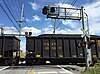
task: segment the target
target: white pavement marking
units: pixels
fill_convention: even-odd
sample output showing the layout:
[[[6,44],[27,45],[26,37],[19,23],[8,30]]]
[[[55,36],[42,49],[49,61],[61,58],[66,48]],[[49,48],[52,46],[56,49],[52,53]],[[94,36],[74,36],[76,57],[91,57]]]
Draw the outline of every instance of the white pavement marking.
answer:
[[[6,66],[8,67],[5,67],[1,69],[0,70],[1,71],[5,69],[10,67],[11,66]]]
[[[75,74],[73,73],[72,72],[67,70],[63,68],[59,65],[56,66],[60,68],[67,73],[71,74]]]

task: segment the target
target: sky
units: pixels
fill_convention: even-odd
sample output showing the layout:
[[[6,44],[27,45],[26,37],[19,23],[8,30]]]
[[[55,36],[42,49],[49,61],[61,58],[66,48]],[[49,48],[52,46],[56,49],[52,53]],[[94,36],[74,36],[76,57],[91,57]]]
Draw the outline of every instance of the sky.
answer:
[[[23,21],[27,21],[22,23],[22,30],[21,34],[25,34],[26,30],[28,33],[29,31],[32,32],[32,36],[37,36],[43,34],[53,34],[54,23],[54,19],[47,19],[45,14],[44,16],[42,13],[42,9],[43,7],[48,5],[48,4],[52,6],[58,6],[58,5],[62,7],[66,7],[81,8],[83,6],[85,10],[85,14],[86,12],[88,16],[89,27],[89,30],[90,34],[96,35],[100,35],[100,22],[99,24],[100,20],[100,0],[75,0],[77,1],[74,6],[71,5],[74,0],[0,0],[0,27],[3,27],[4,29],[4,33],[7,34],[18,34],[18,30],[16,29],[19,29],[19,23],[18,21],[20,20],[21,8],[21,4],[24,4],[24,12],[22,18]],[[66,20],[58,19],[60,20],[56,20],[56,32],[54,33],[59,34],[82,34],[82,29],[81,31],[82,26],[81,21],[75,20]],[[21,41],[21,50],[24,50],[25,52],[25,40],[26,42],[25,38],[22,38]],[[87,21],[85,18],[85,26]],[[4,11],[5,9],[5,13]],[[1,29],[0,31],[1,33]]]

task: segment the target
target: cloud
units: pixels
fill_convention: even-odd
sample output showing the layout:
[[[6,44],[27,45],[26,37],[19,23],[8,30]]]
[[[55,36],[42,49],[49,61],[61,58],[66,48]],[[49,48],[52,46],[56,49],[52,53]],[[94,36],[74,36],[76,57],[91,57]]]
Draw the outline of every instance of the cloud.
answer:
[[[62,20],[62,24],[63,24],[70,27],[70,28],[75,29],[79,28],[80,27],[79,24],[81,25],[82,24],[78,21],[77,23],[77,21],[67,20]]]
[[[90,29],[90,33],[91,33],[95,34],[100,35],[100,1],[90,4],[86,5],[84,5],[85,10],[89,17],[89,21]]]
[[[22,30],[21,34],[25,35],[25,32],[32,32],[33,37],[34,36],[37,36],[41,34],[41,30],[38,29],[34,27],[23,27]],[[19,32],[17,32],[17,29],[13,27],[9,27],[7,26],[2,28],[4,28],[4,34],[19,34]],[[25,52],[26,48],[26,42],[25,37],[20,37],[21,41],[20,45],[21,43],[21,48],[20,49]],[[0,31],[1,33],[1,29]]]
[[[30,2],[29,3],[32,7],[33,10],[38,10],[39,6],[34,2],[35,3]]]
[[[74,29],[74,30],[66,28],[62,29],[61,28],[57,28],[55,32],[57,34],[82,34],[81,28]],[[43,30],[42,28],[43,34],[53,34],[54,29],[53,26],[49,25],[47,25],[49,26],[45,28]]]
[[[62,24],[65,25],[67,25],[65,26],[73,29],[76,29],[80,27],[79,24],[80,24],[79,20],[77,23],[77,21],[69,20],[65,19],[67,20],[62,20]],[[79,10],[67,9],[66,10],[66,14],[69,18],[69,16],[72,17],[79,17],[80,10],[79,12]],[[55,5],[66,8],[77,8],[77,7],[70,5],[72,4],[67,4],[57,3],[59,4],[55,4]],[[65,16],[65,9],[61,9],[59,10],[60,12],[59,16]]]
[[[26,17],[26,22],[30,22],[31,20],[27,18]]]
[[[34,27],[25,27],[21,30],[23,30],[22,35],[24,33],[25,35],[25,32],[32,32],[32,35],[35,35],[33,36],[41,34],[41,30],[38,29]]]
[[[83,5],[85,9],[85,12],[88,14],[89,17],[89,27],[90,27],[90,30],[89,31],[90,31],[90,34],[96,34],[96,35],[100,35],[100,1],[94,2],[94,3],[88,3],[89,4]],[[65,26],[70,28],[69,30],[66,30],[65,28],[64,30],[69,31],[70,30],[69,34],[70,32],[73,33],[73,31],[75,32],[75,31],[77,31],[77,29],[79,29],[79,27],[81,27],[81,26],[78,26],[82,24],[80,22],[78,23],[78,22],[74,22],[72,20],[71,21],[70,20],[65,21],[65,20],[62,21],[62,24],[65,25]],[[71,5],[70,4],[62,4],[62,3],[59,3],[54,5],[60,5],[61,7],[71,7]],[[58,30],[59,33],[64,32],[66,33],[65,31],[62,30],[60,31],[60,30]],[[85,18],[85,26],[87,21]],[[70,11],[71,14],[73,11]],[[72,15],[76,15],[76,13]],[[60,14],[63,15],[64,13]],[[76,8],[76,7],[73,7]],[[71,28],[73,28],[71,29]],[[73,30],[73,29],[75,29]],[[80,30],[81,31],[81,30]],[[77,33],[77,32],[76,33]]]
[[[10,27],[7,26],[3,27],[4,32],[3,30],[4,34],[13,34],[17,33],[17,29],[13,27]],[[1,29],[0,31],[1,33]]]
[[[33,21],[41,21],[41,19],[38,15],[34,15],[33,18],[32,22]]]

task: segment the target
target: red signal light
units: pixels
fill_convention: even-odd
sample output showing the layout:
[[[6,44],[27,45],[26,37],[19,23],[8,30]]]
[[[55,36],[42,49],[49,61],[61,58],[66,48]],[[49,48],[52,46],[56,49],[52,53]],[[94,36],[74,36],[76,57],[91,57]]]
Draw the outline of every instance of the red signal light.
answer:
[[[85,47],[86,46],[86,42],[78,42],[77,46],[80,48],[81,47]]]
[[[42,10],[42,12],[45,16],[47,13],[48,7],[46,6],[44,6]]]
[[[30,35],[28,36],[32,35],[32,32],[25,32],[25,35],[27,36]]]
[[[28,32],[25,32],[26,37],[28,34]]]

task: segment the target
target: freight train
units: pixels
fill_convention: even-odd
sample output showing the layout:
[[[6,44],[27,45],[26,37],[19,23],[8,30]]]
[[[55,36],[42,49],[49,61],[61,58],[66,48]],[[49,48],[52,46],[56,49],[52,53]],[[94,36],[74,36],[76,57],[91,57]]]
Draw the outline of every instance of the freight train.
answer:
[[[12,64],[17,65],[19,62],[19,60],[26,61],[26,65],[43,64],[47,64],[47,60],[48,62],[48,64],[72,64],[85,63],[86,59],[85,58],[85,47],[83,46],[84,47],[79,47],[78,43],[84,42],[84,41],[80,34],[41,34],[43,35],[35,36],[26,36],[26,57],[24,58],[20,58],[20,41],[17,37],[13,36],[0,36],[0,65],[14,65]],[[91,50],[92,60],[94,64],[99,58],[100,60],[100,36],[92,35],[91,34],[90,40],[94,41],[94,43],[95,44],[91,45]]]
[[[77,34],[42,34],[44,35],[34,36],[26,36],[26,64],[46,64],[46,61],[49,61],[50,64],[70,64],[85,63],[85,47],[78,47],[78,43],[84,42],[83,41],[83,37],[82,39],[81,35]],[[92,61],[95,63],[97,60],[98,59],[100,58],[100,36],[92,35],[91,36],[90,40],[93,40],[94,42],[93,46],[92,44],[91,47]]]
[[[0,65],[10,65],[15,64],[13,65],[18,64],[19,60],[19,55],[20,57],[19,53],[20,49],[20,41],[17,37],[13,36],[0,36]]]

